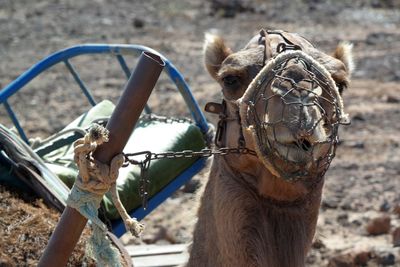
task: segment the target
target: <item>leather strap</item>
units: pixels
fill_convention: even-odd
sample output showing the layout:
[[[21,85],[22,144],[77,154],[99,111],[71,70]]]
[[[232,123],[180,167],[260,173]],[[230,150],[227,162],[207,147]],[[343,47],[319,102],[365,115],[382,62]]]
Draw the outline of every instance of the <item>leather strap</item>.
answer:
[[[204,110],[209,113],[218,114],[224,113],[223,112],[223,104],[221,103],[209,102],[207,103],[206,104]]]

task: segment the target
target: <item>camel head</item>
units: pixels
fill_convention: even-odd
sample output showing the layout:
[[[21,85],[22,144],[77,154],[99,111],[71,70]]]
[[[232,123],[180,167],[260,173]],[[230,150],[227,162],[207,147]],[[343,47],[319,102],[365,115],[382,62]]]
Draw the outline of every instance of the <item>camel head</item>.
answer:
[[[323,176],[335,154],[335,150],[338,139],[338,125],[346,123],[348,119],[343,109],[342,92],[348,85],[352,68],[351,44],[340,44],[331,56],[318,50],[306,40],[298,35],[280,31],[263,31],[258,35],[254,36],[241,51],[233,52],[219,36],[207,34],[204,49],[206,67],[210,74],[221,86],[224,99],[227,103],[227,114],[239,114],[240,129],[227,132],[227,146],[234,146],[239,135],[243,135],[247,147],[256,151],[258,159],[273,175],[289,182],[308,177]]]

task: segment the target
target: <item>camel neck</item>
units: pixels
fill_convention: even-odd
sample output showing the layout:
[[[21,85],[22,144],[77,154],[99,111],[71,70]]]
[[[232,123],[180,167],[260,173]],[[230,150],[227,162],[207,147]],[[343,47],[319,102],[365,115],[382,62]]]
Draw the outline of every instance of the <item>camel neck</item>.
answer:
[[[216,157],[212,167],[213,171],[206,189],[213,201],[203,208],[209,208],[203,211],[209,216],[206,221],[202,221],[207,227],[207,231],[215,231],[215,235],[207,235],[208,240],[214,245],[212,251],[216,259],[230,265],[220,265],[216,262],[209,266],[269,266],[300,267],[304,266],[305,256],[311,245],[315,230],[320,200],[320,194],[314,190],[308,197],[310,199],[291,202],[277,201],[271,198],[266,198],[259,193],[257,189],[256,177],[237,172],[223,157]],[[221,193],[221,188],[230,193]]]

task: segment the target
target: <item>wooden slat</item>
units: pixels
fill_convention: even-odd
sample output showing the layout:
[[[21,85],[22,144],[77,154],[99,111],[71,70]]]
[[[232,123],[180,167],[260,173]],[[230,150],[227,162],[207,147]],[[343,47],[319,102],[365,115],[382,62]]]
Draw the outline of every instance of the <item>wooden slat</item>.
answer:
[[[189,245],[185,244],[178,244],[176,245],[146,245],[138,246],[130,245],[125,247],[132,259],[133,263],[135,267],[164,267],[182,265],[188,261],[189,255],[187,250]]]
[[[187,251],[188,245],[186,244],[176,244],[174,245],[142,245],[138,246],[132,245],[125,246],[125,248],[128,252],[131,257],[146,256],[153,255],[172,254],[176,254],[180,253],[185,252]]]
[[[189,255],[188,253],[181,253],[180,254],[176,254],[154,255],[149,256],[133,257],[132,260],[135,267],[162,267],[173,266],[182,265],[186,263],[188,261]]]

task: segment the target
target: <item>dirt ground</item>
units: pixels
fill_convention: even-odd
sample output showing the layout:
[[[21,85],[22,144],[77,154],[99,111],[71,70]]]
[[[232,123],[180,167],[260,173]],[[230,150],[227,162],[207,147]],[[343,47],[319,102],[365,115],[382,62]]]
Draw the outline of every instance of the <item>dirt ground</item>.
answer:
[[[48,208],[41,199],[32,200],[24,202],[21,197],[22,195],[15,193],[11,193],[2,186],[0,186],[0,209],[1,213],[0,222],[0,234],[1,238],[0,247],[0,266],[4,267],[19,266],[36,266],[48,242],[50,236],[59,219],[59,214],[56,210]],[[91,233],[90,229],[86,227],[81,239],[75,248],[68,262],[68,266],[95,266],[93,260],[85,256],[86,241]]]
[[[53,0],[1,0],[0,8],[0,88],[4,87],[30,66],[50,53],[66,47],[82,43],[130,43],[141,44],[154,48],[171,60],[184,75],[201,107],[208,101],[218,101],[222,98],[219,89],[202,67],[202,44],[205,31],[218,31],[235,50],[241,48],[261,28],[286,30],[300,33],[325,52],[333,51],[339,41],[353,42],[356,67],[350,88],[344,93],[345,106],[352,119],[352,126],[342,127],[337,155],[327,174],[316,239],[306,266],[357,266],[350,262],[362,263],[366,266],[400,266],[400,240],[393,240],[392,236],[400,226],[400,53],[400,0],[352,0],[272,1],[221,0],[215,1],[178,0],[160,1],[97,0],[89,1]],[[59,129],[89,107],[63,67],[56,67],[25,90],[9,99],[30,135],[44,137]],[[190,242],[196,215],[197,202],[207,178],[206,169],[187,186],[178,192],[145,220],[146,230],[141,241],[125,236],[121,239],[126,243],[185,243]],[[96,99],[105,98],[116,100],[125,81],[117,66],[111,68],[112,58],[87,57],[74,61],[84,80],[93,90]],[[161,78],[149,104],[157,113],[182,116],[188,114],[178,94],[165,77]],[[377,226],[385,228],[381,234],[371,235],[365,227],[377,218],[383,219]],[[9,125],[4,108],[0,112],[0,122]],[[215,124],[216,117],[207,117]]]

